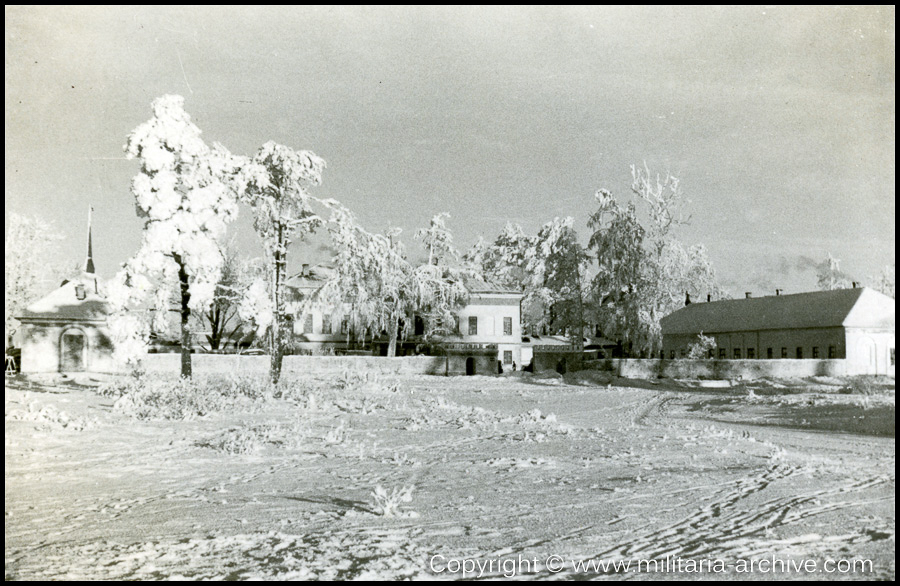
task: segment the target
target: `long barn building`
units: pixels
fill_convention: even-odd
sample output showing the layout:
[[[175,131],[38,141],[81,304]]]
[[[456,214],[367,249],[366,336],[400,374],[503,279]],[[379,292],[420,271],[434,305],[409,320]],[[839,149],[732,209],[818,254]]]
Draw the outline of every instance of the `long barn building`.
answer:
[[[895,371],[895,300],[870,288],[847,289],[688,304],[661,320],[664,358],[683,358],[691,345],[697,342],[700,332],[715,339],[716,347],[710,359],[846,359],[848,374],[887,374],[893,376]]]

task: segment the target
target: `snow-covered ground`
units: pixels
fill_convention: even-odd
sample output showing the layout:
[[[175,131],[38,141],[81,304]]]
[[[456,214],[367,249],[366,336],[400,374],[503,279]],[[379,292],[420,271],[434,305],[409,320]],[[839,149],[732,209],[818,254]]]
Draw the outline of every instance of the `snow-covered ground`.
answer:
[[[708,389],[693,381],[615,381],[596,373],[567,376],[363,378],[350,372],[337,380],[293,380],[275,396],[259,390],[208,405],[180,404],[176,411],[155,408],[168,399],[98,391],[95,379],[43,382],[7,378],[5,413],[5,572],[7,579],[244,579],[457,578],[464,577],[569,578],[788,578],[853,579],[894,579],[894,384],[846,386],[846,381],[762,382]]]

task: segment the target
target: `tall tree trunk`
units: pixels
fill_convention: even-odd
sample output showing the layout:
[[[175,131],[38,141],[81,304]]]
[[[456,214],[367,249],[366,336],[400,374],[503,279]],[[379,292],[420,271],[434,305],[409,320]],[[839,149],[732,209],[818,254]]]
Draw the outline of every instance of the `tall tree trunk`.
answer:
[[[584,309],[582,291],[581,286],[579,260],[576,255],[575,264],[575,272],[576,284],[575,289],[577,296],[577,322],[573,336],[575,340],[574,348],[576,353],[575,360],[578,369],[581,370],[584,354]]]
[[[189,303],[190,299],[188,276],[180,255],[175,254],[174,259],[179,267],[179,275],[181,299],[181,377],[186,378],[192,378],[191,345],[191,335],[188,327],[189,323],[190,313]]]
[[[389,325],[389,341],[387,351],[387,357],[396,357],[396,349],[398,337],[399,321],[399,316],[392,316]]]
[[[277,384],[280,378],[283,363],[285,340],[285,314],[283,284],[285,279],[286,265],[286,246],[283,226],[279,226],[277,244],[274,256],[275,268],[273,278],[273,291],[275,311],[275,318],[272,326],[271,343],[271,349],[270,378],[273,384]]]

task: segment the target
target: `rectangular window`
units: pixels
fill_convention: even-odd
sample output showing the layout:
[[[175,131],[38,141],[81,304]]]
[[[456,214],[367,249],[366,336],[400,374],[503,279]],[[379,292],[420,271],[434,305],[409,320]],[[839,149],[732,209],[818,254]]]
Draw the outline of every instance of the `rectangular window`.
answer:
[[[733,355],[734,359],[741,359],[741,349],[739,348],[735,348],[733,352]]]
[[[720,348],[719,351],[718,355],[719,359],[726,359],[727,354],[726,353],[726,349],[724,348]]]
[[[708,359],[713,359],[714,357],[714,351],[713,349],[709,349],[708,352]]]
[[[506,350],[503,354],[503,358],[504,364],[511,364],[512,362],[512,358],[513,352],[510,350]]]
[[[786,347],[782,347],[781,350],[781,358],[784,359],[788,358],[788,351]]]
[[[675,359],[675,351],[673,350],[671,351],[670,352],[670,359]]]
[[[812,347],[812,358],[815,359],[819,358],[819,349],[817,346],[813,346],[815,347]]]
[[[747,359],[755,359],[755,349],[753,348],[748,348],[747,351]]]
[[[767,349],[767,359],[773,359],[774,357],[774,355],[773,348],[769,347]]]
[[[323,319],[322,334],[332,334],[332,314],[323,314]]]
[[[341,330],[340,330],[342,335],[346,335],[349,334],[349,320],[347,317],[343,317],[341,321]]]
[[[478,331],[477,324],[477,316],[469,316],[468,321],[468,335],[477,335]]]
[[[304,334],[309,334],[313,332],[313,314],[305,314],[304,318],[303,331]]]
[[[890,348],[890,366],[895,366],[895,348],[891,347],[893,348]]]
[[[453,315],[453,333],[460,333],[460,317],[457,315]]]
[[[834,346],[829,346],[828,353],[828,359],[832,359],[836,358],[836,347]]]
[[[797,347],[796,350],[796,358],[798,359],[802,359],[803,357],[803,348],[801,347]]]
[[[512,336],[512,317],[503,317],[503,331],[504,335],[508,336]]]

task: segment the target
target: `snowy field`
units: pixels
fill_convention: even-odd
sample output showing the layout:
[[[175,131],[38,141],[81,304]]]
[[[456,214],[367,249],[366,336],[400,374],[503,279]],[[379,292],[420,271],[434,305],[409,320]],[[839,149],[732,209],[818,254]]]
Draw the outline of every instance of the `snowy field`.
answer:
[[[362,377],[349,372],[338,379],[289,380],[274,394],[260,381],[221,378],[193,386],[166,381],[133,379],[60,381],[7,378],[5,398],[5,574],[7,579],[394,579],[416,578],[622,579],[712,578],[735,579],[894,579],[895,539],[894,381],[809,380],[798,383],[767,381],[714,388],[687,381],[626,381],[591,372],[537,377]]]

